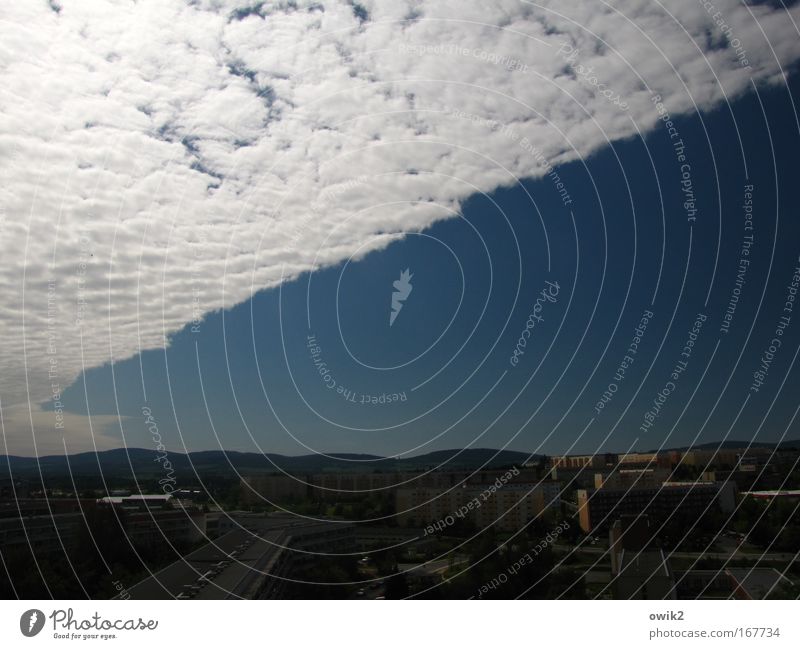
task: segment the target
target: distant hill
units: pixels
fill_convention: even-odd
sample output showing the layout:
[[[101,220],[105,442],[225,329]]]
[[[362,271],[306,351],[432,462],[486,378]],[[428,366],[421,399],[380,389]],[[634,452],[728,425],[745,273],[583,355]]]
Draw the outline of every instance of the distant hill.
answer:
[[[675,447],[667,449],[662,449],[661,452],[675,451],[700,450],[734,449],[739,448],[746,448],[749,446],[753,448],[784,449],[800,449],[800,440],[791,440],[778,443],[751,441],[753,442],[743,441],[708,442],[691,446]],[[651,449],[648,453],[656,452],[659,449]]]
[[[516,451],[488,449],[453,449],[432,452],[410,458],[395,458],[372,455],[339,453],[292,456],[271,453],[263,454],[232,451],[204,451],[188,453],[168,452],[166,457],[176,475],[182,476],[184,482],[198,476],[204,478],[215,476],[231,478],[240,475],[286,472],[291,473],[313,473],[347,471],[411,471],[432,469],[471,470],[482,468],[495,468],[537,460],[543,456]],[[166,469],[157,458],[162,455],[151,449],[122,448],[105,451],[40,457],[0,456],[0,477],[7,477],[9,465],[14,478],[37,478],[40,471],[44,477],[66,476],[83,477],[97,477],[102,475],[121,479],[163,477]],[[706,450],[721,448],[744,448],[749,445],[747,441],[705,442],[692,448]],[[753,443],[753,447],[770,448],[800,448],[800,440],[784,441],[780,445],[765,442]],[[686,451],[689,447],[674,447],[663,451]]]
[[[326,455],[318,454],[291,456],[272,454],[245,453],[233,451],[204,451],[188,453],[168,452],[166,456],[176,474],[207,476],[211,475],[232,476],[238,474],[268,473],[284,471],[294,473],[316,473],[330,471],[387,471],[396,470],[409,471],[435,468],[446,469],[465,469],[492,468],[530,461],[530,455],[524,452],[487,449],[456,449],[434,452],[410,458],[392,458],[372,455],[339,453]],[[14,456],[0,456],[0,475],[8,473],[9,466],[14,477],[36,477],[40,471],[46,476],[98,476],[102,474],[117,477],[136,477],[163,476],[165,469],[157,451],[138,448],[81,453],[67,456],[57,455],[37,458]]]

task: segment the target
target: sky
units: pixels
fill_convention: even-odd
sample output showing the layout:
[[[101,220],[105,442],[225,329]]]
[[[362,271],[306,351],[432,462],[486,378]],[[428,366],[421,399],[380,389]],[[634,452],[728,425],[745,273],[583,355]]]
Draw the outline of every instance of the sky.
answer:
[[[407,456],[444,448],[489,447],[549,453],[642,450],[726,439],[794,440],[800,318],[789,306],[800,253],[795,166],[800,127],[797,114],[800,7],[775,4],[618,2],[369,3],[117,2],[32,2],[0,8],[1,284],[0,410],[6,452],[25,455],[153,445],[152,419],[170,450],[225,449],[292,454],[346,452]]]

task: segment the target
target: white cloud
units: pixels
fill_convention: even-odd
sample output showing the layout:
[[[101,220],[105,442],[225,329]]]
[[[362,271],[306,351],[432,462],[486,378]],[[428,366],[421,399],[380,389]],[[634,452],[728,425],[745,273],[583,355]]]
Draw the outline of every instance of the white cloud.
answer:
[[[752,82],[777,83],[800,55],[799,6],[783,10],[719,0],[713,13],[694,1],[665,9],[650,0],[568,2],[363,1],[366,21],[347,2],[245,2],[241,0],[63,0],[59,12],[43,1],[5,4],[0,9],[0,320],[0,394],[4,408],[49,398],[51,358],[57,362],[57,380],[64,387],[84,369],[157,347],[196,315],[195,290],[205,311],[233,306],[287,276],[389,243],[381,233],[419,230],[450,214],[476,187],[485,191],[543,172],[508,134],[529,138],[552,164],[584,156],[611,141],[654,128],[657,118],[647,87],[663,96],[672,115],[703,109],[749,90]],[[623,111],[568,68],[562,44],[579,51],[578,61],[630,106]],[[730,39],[746,48],[749,67],[742,66]]]
[[[35,451],[38,456],[68,454],[97,449],[101,451],[120,447],[119,435],[113,432],[119,431],[125,420],[113,415],[97,415],[87,416],[69,412],[57,413],[53,410],[44,410],[36,407],[29,409],[26,404],[3,407],[2,418],[3,438],[0,442],[0,454],[31,454]],[[131,446],[147,447],[150,440],[143,436],[139,436]]]

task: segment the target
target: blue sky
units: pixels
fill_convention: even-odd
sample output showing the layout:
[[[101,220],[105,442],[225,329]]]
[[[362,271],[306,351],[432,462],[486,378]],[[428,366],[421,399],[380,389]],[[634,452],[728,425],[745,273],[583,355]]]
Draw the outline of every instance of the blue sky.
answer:
[[[800,50],[798,3],[658,3],[630,0],[624,3],[424,0],[302,0],[253,4],[250,0],[72,1],[6,4],[0,28],[0,278],[0,424],[3,452],[26,455],[152,445],[142,425],[142,408],[150,407],[171,447],[259,449],[296,453],[314,450],[404,454],[469,444],[549,451],[656,446],[700,437],[751,436],[769,411],[759,436],[780,436],[792,398],[769,405],[796,347],[792,325],[763,385],[732,423],[775,324],[794,258],[794,154],[800,129],[793,103]],[[743,187],[752,180],[757,218],[744,285],[735,286],[742,235]],[[674,391],[667,383],[694,318],[701,309],[708,323]],[[624,380],[613,381],[637,324],[652,304],[654,315]],[[734,289],[742,293],[729,333],[714,335]],[[600,412],[595,404],[609,390],[616,392]]]
[[[786,88],[763,90],[700,116],[675,118],[678,139],[659,126],[645,138],[632,137],[603,148],[587,159],[555,168],[574,202],[566,207],[549,176],[466,199],[457,218],[442,220],[391,245],[260,292],[232,309],[215,312],[171,337],[170,346],[88,371],[62,395],[72,412],[122,416],[121,425],[107,424],[106,432],[128,446],[148,447],[151,442],[140,408],[150,407],[169,448],[196,450],[218,448],[286,453],[337,452],[412,455],[443,448],[492,447],[551,453],[655,448],[724,439],[778,440],[797,407],[797,368],[792,366],[800,338],[800,313],[794,314],[759,392],[750,389],[764,351],[770,347],[800,253],[796,172],[798,83],[795,77]],[[740,299],[727,334],[719,330],[736,282],[744,236],[754,236]],[[413,288],[392,326],[388,326],[394,280],[410,268]],[[613,380],[644,311],[654,312],[623,380]],[[688,362],[651,427],[639,428],[680,360]],[[540,300],[539,316],[516,366],[509,362],[542,289],[553,291],[556,298]],[[687,163],[697,209],[695,222],[683,201],[681,165]],[[745,230],[744,186],[753,185],[753,231]],[[680,355],[699,313],[706,317],[689,357]],[[617,390],[599,414],[594,407],[612,382]],[[685,143],[686,162],[676,159],[675,140]],[[785,438],[799,437],[795,422]]]

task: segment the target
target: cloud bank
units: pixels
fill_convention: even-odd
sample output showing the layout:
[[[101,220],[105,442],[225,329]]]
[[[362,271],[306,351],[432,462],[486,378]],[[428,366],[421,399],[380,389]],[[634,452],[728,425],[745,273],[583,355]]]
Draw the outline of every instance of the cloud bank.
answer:
[[[614,140],[648,132],[660,122],[652,97],[659,94],[671,116],[705,110],[763,84],[779,84],[800,56],[799,5],[788,9],[721,1],[660,4],[649,0],[558,2],[493,1],[249,2],[238,0],[41,0],[3,5],[0,12],[0,397],[19,440],[31,432],[60,439],[65,433],[55,412],[43,417],[36,404],[56,398],[83,370],[168,344],[168,336],[208,312],[230,307],[289,277],[383,247],[396,238],[454,214],[467,196],[545,174],[552,166],[584,156]],[[25,422],[20,406],[31,403],[35,414]]]

